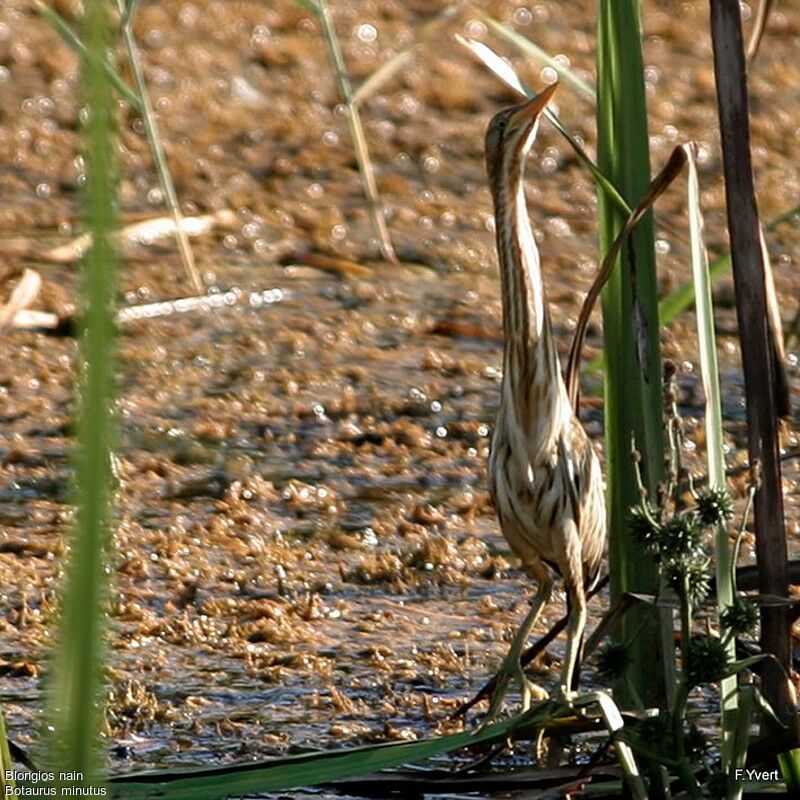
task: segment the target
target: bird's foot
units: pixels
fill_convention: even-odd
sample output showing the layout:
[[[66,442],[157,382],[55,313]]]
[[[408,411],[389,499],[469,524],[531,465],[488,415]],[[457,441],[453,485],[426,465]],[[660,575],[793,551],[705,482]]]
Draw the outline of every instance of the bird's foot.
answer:
[[[495,677],[495,686],[488,711],[477,730],[481,730],[498,718],[502,709],[503,701],[512,682],[516,682],[520,689],[521,701],[521,713],[528,712],[533,702],[541,702],[548,699],[549,695],[546,690],[534,683],[526,676],[518,658],[509,654],[501,666]]]
[[[549,699],[549,693],[542,687],[534,683],[527,678],[521,668],[519,669],[522,674],[521,690],[522,700],[522,709],[523,713],[529,710],[531,706],[531,701],[538,703],[544,702]]]
[[[553,699],[563,704],[577,717],[587,717],[587,708],[585,703],[580,702],[581,692],[568,688],[562,683],[558,688]]]
[[[554,699],[570,704],[575,697],[577,697],[578,693],[567,686],[563,682],[558,685]]]

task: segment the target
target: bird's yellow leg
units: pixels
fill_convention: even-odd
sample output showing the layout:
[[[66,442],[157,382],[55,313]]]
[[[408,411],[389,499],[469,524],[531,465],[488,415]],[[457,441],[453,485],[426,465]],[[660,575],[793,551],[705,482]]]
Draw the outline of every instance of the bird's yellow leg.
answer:
[[[576,584],[577,588],[570,595],[570,610],[567,631],[567,640],[565,656],[559,689],[560,695],[567,700],[573,695],[572,685],[577,661],[580,652],[587,619],[587,610],[585,594],[580,584]]]
[[[497,718],[511,681],[516,680],[520,687],[523,713],[530,708],[532,699],[543,700],[547,698],[546,691],[532,683],[526,676],[521,664],[521,658],[526,642],[551,594],[552,582],[548,571],[544,568],[536,571],[539,578],[538,588],[532,600],[530,610],[516,634],[509,650],[496,676],[496,684],[489,709],[481,725],[485,725]]]

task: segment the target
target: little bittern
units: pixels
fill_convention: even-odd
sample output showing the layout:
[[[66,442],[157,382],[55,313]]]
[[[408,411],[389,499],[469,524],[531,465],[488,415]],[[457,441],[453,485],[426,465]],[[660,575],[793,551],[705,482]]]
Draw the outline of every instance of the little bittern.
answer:
[[[536,687],[528,681],[519,662],[525,643],[550,595],[552,586],[551,569],[561,575],[565,585],[569,607],[568,638],[559,691],[566,697],[571,691],[586,622],[586,592],[596,584],[606,536],[604,493],[600,465],[592,444],[569,401],[554,341],[537,248],[528,215],[523,186],[524,163],[536,137],[539,118],[556,88],[553,84],[532,100],[499,112],[490,122],[485,139],[486,164],[494,205],[502,294],[504,337],[503,372],[500,407],[492,439],[489,462],[490,487],[503,534],[528,574],[539,582],[530,609],[500,669],[488,719],[496,717],[511,680],[519,680],[524,710],[528,708]]]

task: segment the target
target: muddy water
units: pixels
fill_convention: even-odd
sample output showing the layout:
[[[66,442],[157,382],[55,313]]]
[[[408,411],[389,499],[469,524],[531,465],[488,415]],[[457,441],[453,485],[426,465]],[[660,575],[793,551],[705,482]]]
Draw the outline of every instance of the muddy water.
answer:
[[[364,104],[364,121],[401,267],[381,264],[317,23],[293,3],[176,3],[143,3],[136,26],[178,194],[188,215],[232,210],[234,218],[194,241],[197,258],[211,291],[230,292],[231,306],[126,323],[121,328],[119,521],[113,567],[109,728],[114,768],[237,760],[304,747],[403,738],[447,729],[446,716],[496,665],[524,612],[529,588],[499,534],[485,487],[485,459],[498,400],[501,320],[489,198],[482,165],[482,134],[490,113],[512,99],[453,42],[452,32],[474,35],[513,55],[469,13],[457,14],[420,47],[407,66]],[[14,739],[30,745],[67,528],[73,338],[38,332],[6,333],[0,385],[0,608],[0,691]],[[46,280],[37,308],[68,315],[75,302],[75,265],[47,260],[47,250],[79,233],[78,192],[82,177],[77,126],[76,59],[21,0],[0,7],[0,234],[4,269],[32,267]],[[662,163],[674,142],[698,139],[710,246],[722,253],[724,212],[704,2],[644,8],[653,161]],[[559,347],[566,350],[582,296],[596,268],[593,187],[562,140],[545,126],[527,172]],[[781,7],[773,14],[767,46],[752,69],[754,150],[762,212],[768,220],[797,203],[798,12]],[[348,64],[359,81],[414,38],[445,4],[377,2],[332,4]],[[564,58],[587,80],[593,67],[592,4],[497,2],[486,4],[493,14]],[[173,247],[130,245],[124,251],[121,304],[134,305],[190,294]],[[135,222],[164,213],[140,122],[123,108],[120,162],[122,221]],[[729,286],[722,282],[719,317],[731,462],[743,461],[742,397]],[[658,222],[661,277],[665,292],[688,277],[681,193],[667,196]],[[693,435],[702,403],[690,316],[663,333],[666,353],[684,365],[682,404]],[[785,318],[796,313],[798,233],[792,220],[772,230],[768,239]],[[561,119],[591,145],[593,109],[567,89],[559,97]],[[796,551],[799,518],[796,462],[786,463],[786,496],[791,548]],[[596,379],[586,376],[584,418],[599,447],[603,420]],[[535,63],[516,58],[516,68],[536,86],[546,77]],[[311,267],[305,251],[339,259]],[[796,419],[785,431],[785,446],[796,447]],[[560,596],[547,619],[564,609]],[[700,434],[686,456],[696,457]]]

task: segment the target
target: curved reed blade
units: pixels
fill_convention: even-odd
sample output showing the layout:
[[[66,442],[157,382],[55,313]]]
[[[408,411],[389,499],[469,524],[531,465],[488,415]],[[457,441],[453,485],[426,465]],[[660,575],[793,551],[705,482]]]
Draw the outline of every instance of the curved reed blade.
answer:
[[[522,98],[533,98],[536,93],[521,80],[509,63],[484,43],[455,34],[455,39],[508,87]],[[614,185],[601,171],[574,136],[569,132],[558,117],[550,108],[546,108],[544,114],[547,118],[568,142],[579,159],[590,172],[595,180],[611,198],[623,214],[630,214],[630,208]]]
[[[687,148],[692,146],[688,144],[675,147],[666,164],[651,183],[642,199],[629,215],[623,227],[603,260],[601,267],[585,299],[581,310],[570,350],[566,371],[566,383],[570,400],[577,413],[579,398],[579,372],[580,356],[590,315],[603,288],[610,278],[618,255],[622,247],[641,219],[678,176],[687,162]]]
[[[646,800],[648,794],[631,749],[628,744],[617,736],[624,730],[624,722],[618,707],[607,693],[600,691],[580,696],[574,702],[575,707],[585,707],[594,704],[598,706],[608,732],[612,738],[619,762],[625,776],[631,797],[641,800]]]
[[[766,25],[772,5],[772,0],[760,0],[759,2],[755,20],[747,46],[746,51],[746,59],[748,63],[752,62],[758,51],[764,34],[766,29]]]
[[[481,10],[476,8],[476,12],[496,34],[510,43],[523,53],[551,68],[557,73],[559,81],[569,85],[579,93],[592,102],[596,101],[596,94],[595,87],[583,80],[572,70],[566,67],[556,59],[529,39],[510,28]]]

